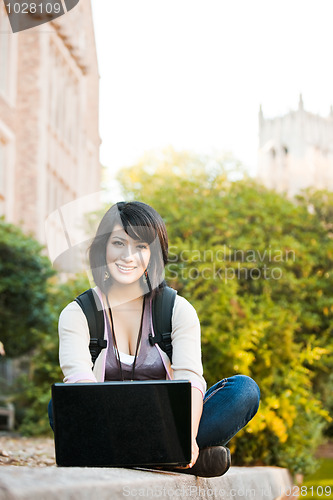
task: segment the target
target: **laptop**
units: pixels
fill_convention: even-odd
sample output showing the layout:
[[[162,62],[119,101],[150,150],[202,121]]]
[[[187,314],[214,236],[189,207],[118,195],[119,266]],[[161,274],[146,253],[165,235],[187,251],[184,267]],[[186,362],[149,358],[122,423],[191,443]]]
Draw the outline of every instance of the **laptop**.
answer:
[[[143,381],[116,381],[100,383],[57,383],[52,385],[52,392],[56,464],[60,466],[103,467],[142,467],[170,465],[186,466],[191,460],[191,385],[189,381],[171,380],[145,380]]]

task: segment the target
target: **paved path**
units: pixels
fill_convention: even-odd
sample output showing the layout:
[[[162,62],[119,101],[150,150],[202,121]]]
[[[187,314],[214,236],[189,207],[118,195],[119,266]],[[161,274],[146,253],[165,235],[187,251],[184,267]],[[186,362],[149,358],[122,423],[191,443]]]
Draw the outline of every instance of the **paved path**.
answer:
[[[55,465],[55,459],[54,442],[53,438],[28,438],[12,435],[0,435],[0,465],[10,465],[34,467],[45,467]]]
[[[333,440],[328,440],[326,443],[319,446],[316,452],[316,457],[319,458],[333,458]]]
[[[3,432],[2,435],[0,433],[0,465],[11,465],[35,467],[43,467],[55,465],[55,459],[54,442],[53,438],[32,438],[34,437],[28,438],[17,435],[9,435]],[[321,458],[333,458],[333,441],[328,440],[327,442],[319,447],[316,453],[316,457]]]

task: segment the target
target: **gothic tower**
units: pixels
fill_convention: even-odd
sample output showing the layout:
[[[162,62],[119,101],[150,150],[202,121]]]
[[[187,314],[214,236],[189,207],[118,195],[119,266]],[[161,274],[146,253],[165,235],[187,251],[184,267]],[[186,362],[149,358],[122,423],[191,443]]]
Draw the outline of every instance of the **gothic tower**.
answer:
[[[263,116],[261,106],[259,113],[259,135],[258,180],[264,183],[267,187],[292,196],[302,189],[310,186],[319,189],[326,189],[333,190],[333,112],[332,107],[329,116],[323,117],[305,111],[302,96],[300,95],[298,109],[283,116],[267,119]]]

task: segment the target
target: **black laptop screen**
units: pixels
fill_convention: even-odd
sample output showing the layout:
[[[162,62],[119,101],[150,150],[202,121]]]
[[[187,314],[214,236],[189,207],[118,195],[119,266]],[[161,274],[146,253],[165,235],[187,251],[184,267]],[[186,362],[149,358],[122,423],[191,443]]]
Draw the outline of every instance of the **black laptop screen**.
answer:
[[[53,384],[52,391],[56,455],[57,464],[61,466],[143,466],[168,464],[185,465],[191,461],[191,384],[187,381],[166,381],[135,381],[76,384]]]

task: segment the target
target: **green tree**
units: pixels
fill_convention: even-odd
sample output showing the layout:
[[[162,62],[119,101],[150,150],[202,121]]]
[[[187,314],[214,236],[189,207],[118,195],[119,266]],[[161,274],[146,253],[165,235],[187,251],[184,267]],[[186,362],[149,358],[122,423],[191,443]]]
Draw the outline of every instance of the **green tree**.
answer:
[[[326,190],[315,190],[309,187],[296,197],[298,204],[307,207],[311,212],[315,214],[316,221],[329,244],[323,246],[320,240],[314,240],[310,242],[316,247],[316,287],[312,286],[312,290],[316,295],[317,300],[313,301],[309,293],[307,303],[309,310],[308,315],[312,314],[317,322],[316,330],[321,344],[328,346],[328,352],[325,357],[325,363],[320,362],[316,364],[316,371],[313,384],[315,390],[321,394],[331,415],[333,414],[333,349],[331,349],[333,338],[333,326],[332,317],[333,309],[330,298],[332,295],[332,282],[333,274],[332,263],[333,215],[333,193]],[[327,430],[326,434],[333,437],[333,422]]]
[[[35,348],[32,352],[29,373],[21,376],[16,385],[16,393],[15,398],[19,422],[19,428],[21,433],[28,435],[51,434],[47,411],[47,406],[51,396],[51,387],[53,383],[62,382],[63,376],[59,364],[58,351],[59,353],[58,328],[58,320],[61,310],[77,296],[89,287],[89,281],[85,275],[78,275],[63,283],[58,277],[54,277],[49,283],[48,288],[48,302],[52,317],[52,321],[48,330],[44,332],[42,340]]]
[[[235,438],[231,444],[235,462],[246,464],[260,463],[287,466],[293,471],[308,472],[314,464],[313,453],[330,418],[324,393],[317,393],[313,381],[320,370],[326,371],[332,350],[333,287],[331,277],[333,262],[333,247],[328,228],[319,221],[318,212],[309,210],[308,203],[295,202],[265,188],[246,176],[236,161],[222,155],[213,158],[170,149],[146,154],[138,164],[121,171],[118,177],[126,199],[138,199],[152,205],[163,217],[167,225],[170,243],[170,260],[166,272],[167,281],[195,306],[201,321],[204,371],[209,386],[223,377],[241,373],[254,377],[261,390],[261,402],[258,414]],[[321,213],[326,213],[325,203]]]
[[[17,227],[0,219],[0,338],[4,345],[8,357],[19,358],[23,355],[28,355],[27,368],[10,388],[11,398],[15,403],[17,424],[21,433],[37,435],[50,432],[47,413],[47,405],[51,395],[51,383],[62,381],[63,377],[59,365],[58,353],[59,349],[57,327],[59,315],[62,309],[80,293],[90,285],[87,276],[77,276],[64,283],[55,273],[48,258],[43,255],[43,246],[30,236],[26,235]]]
[[[24,234],[18,227],[7,223],[1,217],[0,222],[0,339],[4,344],[7,356],[16,357],[30,351],[40,339],[41,332],[48,328],[50,321],[50,314],[47,299],[47,281],[54,273],[48,258],[42,254],[43,247],[31,237]]]

